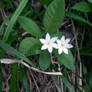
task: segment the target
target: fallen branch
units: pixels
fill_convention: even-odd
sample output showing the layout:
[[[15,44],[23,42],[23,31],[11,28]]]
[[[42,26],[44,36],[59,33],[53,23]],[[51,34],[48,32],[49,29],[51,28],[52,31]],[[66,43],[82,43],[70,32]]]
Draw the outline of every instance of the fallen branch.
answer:
[[[33,67],[32,67],[23,61],[22,60],[18,60],[8,59],[0,59],[0,63],[7,64],[19,63],[27,67],[28,68],[37,72],[49,75],[62,75],[62,73],[60,72],[45,72]]]

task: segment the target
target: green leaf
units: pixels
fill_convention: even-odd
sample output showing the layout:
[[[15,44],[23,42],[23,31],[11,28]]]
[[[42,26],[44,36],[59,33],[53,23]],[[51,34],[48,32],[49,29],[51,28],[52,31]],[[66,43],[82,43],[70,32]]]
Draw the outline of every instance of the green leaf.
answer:
[[[56,31],[60,26],[62,21],[63,21],[65,13],[65,4],[64,0],[56,0],[52,1],[52,2],[48,7],[45,14],[43,22],[44,22],[45,31],[51,33],[57,32]]]
[[[43,6],[51,2],[53,0],[41,0],[40,3],[39,7]]]
[[[4,8],[5,6],[5,4],[0,4],[0,8]]]
[[[0,62],[0,92],[2,92],[2,64]],[[0,47],[0,59],[3,58],[4,54],[3,48],[2,50]]]
[[[22,16],[21,15],[18,19],[18,21],[23,28],[28,32],[34,36],[39,37],[41,37],[41,31],[38,25],[32,20],[26,17]]]
[[[5,50],[9,52],[10,52],[23,60],[30,65],[35,66],[25,55],[17,51],[16,49],[12,48],[12,47],[1,40],[0,41],[0,47]]]
[[[92,0],[87,0],[91,3],[92,3]]]
[[[65,85],[70,89],[70,92],[75,92],[74,89],[69,82],[65,76],[60,76]]]
[[[0,58],[4,58],[3,57],[5,53],[4,50],[0,48]]]
[[[10,33],[18,17],[19,16],[26,5],[28,1],[29,0],[22,0],[19,6],[13,15],[6,29],[3,39],[5,42],[7,40]]]
[[[39,59],[39,63],[40,67],[42,70],[47,70],[45,69],[49,68],[51,62],[51,58],[49,53],[47,51],[43,51],[40,55]]]
[[[73,56],[70,50],[68,50],[68,54],[63,53],[60,55],[55,52],[55,54],[57,57],[59,64],[64,64],[67,68],[72,70],[74,66],[74,61]]]
[[[57,32],[51,35],[53,37],[58,37],[59,40],[62,36],[63,34],[63,32]]]
[[[6,1],[9,5],[9,7],[13,9],[13,7],[12,0],[3,0]]]
[[[27,68],[25,67],[22,68],[21,66],[21,79],[23,83],[24,88],[26,91],[24,92],[30,92],[30,89],[27,77]]]
[[[9,19],[11,15],[10,15],[6,17],[0,26],[0,32],[2,32],[2,30],[5,25],[5,24]]]
[[[35,52],[33,51],[36,51],[40,46],[40,41],[37,39],[30,37],[26,37],[26,38],[22,40],[20,44],[19,49],[20,52],[26,54],[24,55],[29,56]]]
[[[0,62],[0,92],[2,92],[2,64]]]
[[[85,13],[92,12],[92,5],[86,2],[78,2],[80,3],[76,3],[71,9],[77,10]]]
[[[13,64],[11,75],[10,84],[10,91],[8,92],[19,92],[18,77],[18,64]]]
[[[87,24],[87,25],[92,26],[92,23],[82,17],[75,13],[71,12],[66,12],[66,16],[70,18],[72,18],[82,23]]]
[[[72,86],[68,80],[67,80],[66,76],[62,75],[63,76],[59,76],[61,80],[62,80],[65,85],[66,88],[67,86],[70,91],[71,92],[75,92],[74,88]],[[55,72],[59,72],[57,67],[54,68]],[[55,76],[53,76],[54,78],[55,80]],[[65,90],[64,92],[66,92]],[[56,79],[57,79],[57,78],[56,77]],[[56,84],[57,84],[57,83],[56,82]],[[58,84],[58,86],[59,86],[59,85]],[[62,91],[61,90],[61,92],[62,92]]]

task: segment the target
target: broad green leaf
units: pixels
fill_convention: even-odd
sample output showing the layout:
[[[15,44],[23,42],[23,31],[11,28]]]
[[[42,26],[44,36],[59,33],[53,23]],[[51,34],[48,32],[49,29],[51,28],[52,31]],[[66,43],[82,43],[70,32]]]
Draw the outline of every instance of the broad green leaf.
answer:
[[[10,84],[10,88],[9,92],[19,92],[18,77],[18,64],[13,64],[11,75]]]
[[[92,3],[92,0],[87,0],[91,3]]]
[[[74,66],[74,61],[73,56],[70,50],[68,50],[68,54],[62,53],[60,56],[56,51],[55,54],[57,57],[59,65],[60,64],[64,64],[66,66],[64,67],[68,67],[67,68],[72,70]]]
[[[33,51],[36,51],[40,46],[40,41],[37,39],[30,37],[26,37],[26,38],[22,40],[20,44],[19,49],[20,52],[26,54],[24,55],[29,56],[35,52]]]
[[[47,4],[51,2],[53,0],[41,0],[40,3],[39,7],[40,7]]]
[[[35,66],[25,55],[19,52],[15,49],[13,48],[9,45],[1,40],[0,41],[0,47],[5,50],[9,52],[10,52],[23,60],[30,65]]]
[[[21,13],[26,5],[28,1],[29,0],[22,0],[19,6],[13,15],[6,29],[3,39],[5,42],[7,40],[10,33],[18,17]]]
[[[58,39],[62,39],[61,38],[63,34],[63,32],[57,32],[51,35],[53,37],[58,37]]]
[[[80,3],[76,3],[71,9],[77,10],[85,13],[92,12],[92,5],[86,2],[78,2]]]
[[[87,24],[87,25],[92,26],[92,23],[82,17],[75,13],[71,12],[66,12],[66,16],[70,18],[72,18],[82,23]]]
[[[41,31],[38,25],[32,20],[26,17],[22,16],[21,15],[18,19],[19,24],[28,32],[32,35],[37,37],[41,37]]]
[[[47,51],[43,51],[40,55],[39,59],[39,63],[40,67],[42,70],[47,70],[45,69],[49,68],[51,62],[51,58],[49,53]]]
[[[44,22],[45,31],[51,33],[57,32],[55,31],[60,27],[62,20],[63,22],[65,11],[65,4],[64,0],[53,0],[52,2],[48,7],[45,14],[43,22]]]

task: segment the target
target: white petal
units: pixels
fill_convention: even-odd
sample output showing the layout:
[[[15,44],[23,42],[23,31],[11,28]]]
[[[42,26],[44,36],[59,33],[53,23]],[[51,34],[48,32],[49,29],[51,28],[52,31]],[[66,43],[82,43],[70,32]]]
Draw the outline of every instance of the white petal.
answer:
[[[68,49],[64,48],[63,50],[65,54],[68,54]]]
[[[59,40],[57,40],[57,43],[60,44],[62,42]]]
[[[43,45],[41,48],[41,50],[44,50],[48,48],[48,46],[47,45]]]
[[[71,39],[66,39],[66,43],[69,43]]]
[[[46,40],[44,39],[40,39],[40,42],[44,44],[46,43]]]
[[[53,42],[55,42],[57,39],[57,37],[54,37],[50,40]]]
[[[73,45],[69,44],[67,44],[67,48],[73,48]]]
[[[48,46],[48,50],[51,54],[53,49],[51,46],[49,48]]]
[[[58,48],[58,53],[61,54],[63,50],[62,49],[61,47],[59,50]]]
[[[62,36],[61,41],[65,41],[65,36]]]
[[[58,49],[58,45],[55,43],[53,43],[53,47],[57,49]]]
[[[46,35],[46,40],[50,40],[50,36],[48,32]]]

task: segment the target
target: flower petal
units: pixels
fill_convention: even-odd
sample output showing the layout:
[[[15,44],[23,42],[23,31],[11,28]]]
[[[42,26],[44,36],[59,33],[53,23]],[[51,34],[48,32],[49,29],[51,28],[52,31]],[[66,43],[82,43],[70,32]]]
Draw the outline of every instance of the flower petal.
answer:
[[[62,42],[59,40],[57,40],[57,43],[60,44]]]
[[[61,41],[64,41],[65,43],[65,36],[62,36]]]
[[[62,49],[61,47],[59,50],[58,48],[58,53],[61,54],[63,50]]]
[[[40,39],[40,42],[44,44],[46,43],[46,40],[44,39]]]
[[[48,32],[46,35],[46,40],[50,40],[50,36]]]
[[[53,49],[51,46],[49,48],[48,46],[48,50],[51,54]]]
[[[53,47],[57,49],[58,49],[58,45],[55,43],[53,43]]]
[[[64,48],[63,49],[64,53],[67,54],[68,54],[68,49]]]
[[[48,46],[47,45],[43,45],[41,48],[41,50],[44,50],[48,48]]]
[[[55,42],[57,39],[57,37],[54,37],[50,40],[53,42]]]
[[[67,44],[67,48],[73,48],[73,45],[69,44]]]
[[[66,43],[69,43],[71,39],[66,39]]]

